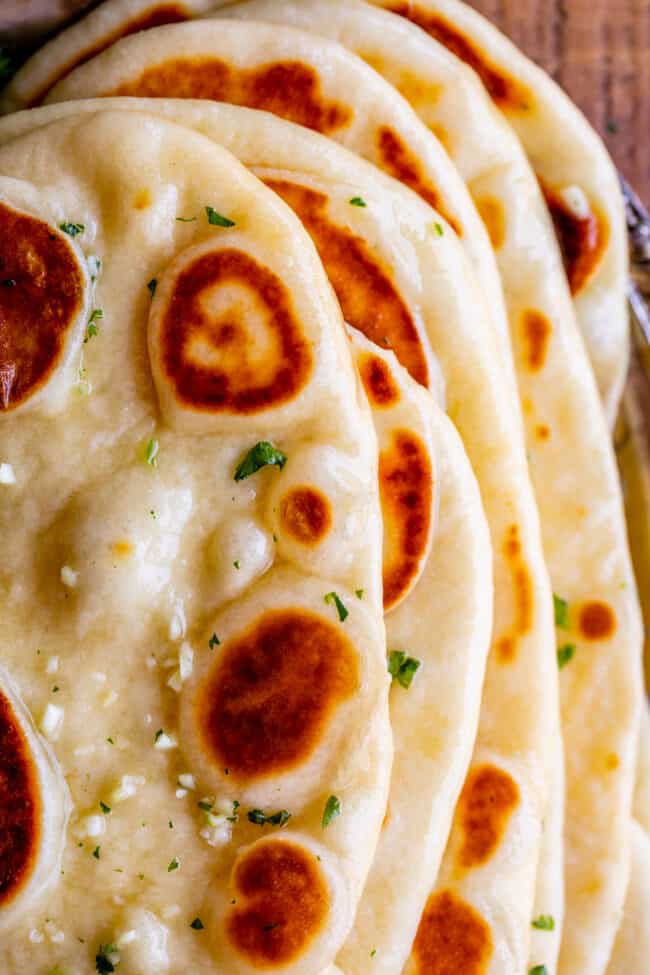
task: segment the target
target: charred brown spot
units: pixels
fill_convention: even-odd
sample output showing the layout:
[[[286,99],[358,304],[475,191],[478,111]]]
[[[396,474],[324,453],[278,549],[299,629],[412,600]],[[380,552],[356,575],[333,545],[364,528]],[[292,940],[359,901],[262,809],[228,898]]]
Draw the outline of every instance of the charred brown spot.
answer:
[[[550,338],[552,333],[552,325],[544,314],[535,310],[526,310],[521,317],[521,333],[523,358],[526,366],[530,372],[538,372],[544,367],[546,360]]]
[[[256,844],[236,862],[233,877],[233,886],[237,905],[228,912],[225,923],[228,938],[237,951],[254,967],[279,967],[292,963],[301,956],[325,925],[330,909],[328,888],[315,855],[289,840],[273,839]]]
[[[283,528],[292,538],[305,545],[314,545],[321,541],[329,533],[332,523],[331,505],[327,497],[312,487],[306,486],[294,488],[283,497],[280,503],[280,520]]]
[[[157,4],[142,12],[137,16],[120,25],[114,30],[106,34],[92,45],[79,52],[63,66],[57,69],[56,73],[49,78],[47,84],[40,89],[30,102],[30,107],[37,105],[42,101],[54,85],[73,70],[96,56],[122,38],[141,31],[167,24],[182,22],[189,19],[191,15],[185,6],[177,3],[163,3]]]
[[[450,890],[444,890],[430,895],[420,921],[412,952],[416,975],[484,975],[493,950],[492,937],[487,923],[472,907]]]
[[[305,385],[313,368],[312,354],[294,310],[290,293],[279,277],[244,252],[232,249],[222,249],[203,254],[180,272],[162,318],[160,329],[160,357],[164,373],[183,403],[199,411],[251,414],[285,403],[295,397]],[[235,301],[218,315],[211,315],[205,303],[217,290],[237,287],[253,305],[256,315],[261,321],[268,347],[264,360],[260,362],[260,338],[257,330],[248,330],[247,319],[254,311]],[[203,351],[202,357],[195,353],[196,348]]]
[[[438,190],[428,182],[423,174],[421,162],[391,127],[383,125],[379,127],[377,134],[378,165],[414,191],[440,214],[460,237],[463,233],[462,226],[450,211]]]
[[[198,700],[197,716],[205,744],[218,767],[228,767],[230,776],[244,780],[263,778],[294,767],[305,761],[319,744],[337,706],[357,690],[359,679],[356,652],[340,626],[305,610],[288,609],[265,613],[256,624],[224,645],[220,658]]]
[[[459,800],[459,822],[463,837],[458,854],[458,864],[464,868],[477,867],[487,862],[495,851],[506,828],[511,815],[519,802],[519,788],[509,774],[493,765],[486,765],[473,769],[469,774]]]
[[[547,424],[538,424],[535,428],[535,435],[537,439],[543,442],[548,441],[551,436],[551,431]]]
[[[457,57],[470,66],[477,73],[492,99],[504,110],[523,111],[530,109],[533,104],[533,97],[531,92],[515,79],[509,76],[501,69],[492,63],[476,43],[461,33],[455,25],[444,18],[438,13],[424,8],[413,2],[398,2],[389,6],[393,12],[406,18],[427,32],[430,36],[443,45]]]
[[[82,309],[84,280],[77,258],[67,238],[43,221],[0,203],[0,412],[9,411],[21,405],[42,388],[60,363],[68,333]]]
[[[135,209],[141,210],[148,208],[152,202],[151,192],[147,189],[142,189],[135,195],[133,204]]]
[[[599,267],[608,243],[608,229],[605,220],[591,210],[585,218],[576,215],[558,193],[541,184],[552,218],[572,293],[576,295],[584,289]]]
[[[315,68],[299,61],[280,61],[249,69],[241,68],[220,58],[203,56],[172,58],[146,69],[136,79],[123,83],[110,94],[117,95],[133,95],[143,97],[172,97],[216,100],[268,111],[283,118],[323,133],[330,134],[347,126],[353,117],[349,106],[326,98],[322,92],[320,78]]]
[[[361,356],[357,364],[364,387],[371,405],[376,408],[385,408],[395,405],[400,399],[400,390],[387,363],[378,356],[368,353]]]
[[[13,711],[6,697],[0,691],[0,909],[12,901],[24,887],[35,865],[40,829],[40,802],[36,774],[29,752],[27,743]]]
[[[616,630],[616,618],[613,610],[605,602],[594,601],[584,604],[580,609],[578,619],[579,632],[585,640],[598,641],[610,638]]]
[[[519,639],[530,631],[533,623],[534,607],[533,587],[529,570],[523,555],[518,526],[513,524],[508,530],[503,547],[503,554],[511,574],[514,605],[514,619],[509,632],[496,641],[495,645],[498,658],[504,663],[511,662],[516,654]]]
[[[383,577],[385,613],[396,606],[414,584],[427,555],[433,511],[434,488],[432,466],[427,447],[418,436],[408,430],[395,430],[389,448],[381,451],[379,459],[379,480],[384,532]]]
[[[506,236],[506,216],[503,204],[496,197],[486,196],[475,201],[476,206],[488,232],[493,247],[496,251],[503,246]]]
[[[416,380],[426,386],[429,381],[427,358],[422,341],[407,305],[400,295],[389,271],[372,251],[365,240],[331,220],[327,213],[328,199],[326,195],[315,190],[284,180],[267,180],[267,185],[281,196],[300,218],[315,243],[326,271],[339,300],[345,320],[378,345],[391,348],[399,360]]]

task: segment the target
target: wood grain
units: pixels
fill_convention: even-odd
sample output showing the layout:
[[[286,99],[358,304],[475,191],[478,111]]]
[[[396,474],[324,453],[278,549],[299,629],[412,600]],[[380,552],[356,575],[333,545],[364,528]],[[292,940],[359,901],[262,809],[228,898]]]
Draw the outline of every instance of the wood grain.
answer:
[[[646,203],[650,203],[650,0],[470,0],[472,5],[496,24],[527,54],[554,77],[581,108],[604,138],[619,168],[635,187]]]

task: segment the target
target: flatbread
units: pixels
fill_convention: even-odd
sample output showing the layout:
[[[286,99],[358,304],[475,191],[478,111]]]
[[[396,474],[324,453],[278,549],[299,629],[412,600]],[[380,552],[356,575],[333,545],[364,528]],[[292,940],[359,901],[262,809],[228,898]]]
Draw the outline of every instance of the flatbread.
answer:
[[[448,134],[448,147],[479,208],[486,212],[486,200],[495,202],[504,219],[505,233],[496,252],[504,284],[532,477],[540,513],[545,552],[555,593],[571,605],[569,631],[557,633],[560,646],[576,643],[579,653],[562,674],[562,711],[567,763],[567,922],[560,971],[602,963],[608,957],[625,893],[634,756],[642,685],[640,670],[642,629],[635,583],[631,567],[617,469],[592,374],[578,330],[555,236],[537,181],[517,140],[491,103],[475,75],[448,51],[403,19],[358,3],[335,0],[255,0],[223,10],[221,14],[246,19],[251,32],[260,20],[305,27],[341,41],[373,65],[409,99],[428,126],[443,126]],[[594,720],[593,696],[605,682],[612,690],[598,706],[598,735],[587,731]],[[74,74],[60,88],[74,93]],[[378,126],[382,117],[375,111],[372,120]]]
[[[618,176],[603,142],[583,114],[554,80],[522,53],[504,34],[468,4],[455,0],[369,0],[412,20],[477,72],[496,107],[503,112],[521,140],[549,203],[562,249],[577,314],[611,426],[615,419],[627,372],[629,357],[629,331],[627,306],[628,250],[624,206]]]
[[[490,549],[476,488],[452,434],[427,395],[405,373],[392,356],[356,334],[358,369],[369,385],[382,452],[389,458],[395,423],[412,430],[421,441],[439,444],[440,486],[436,492],[441,508],[432,554],[412,592],[387,614],[388,647],[405,649],[423,664],[409,693],[396,685],[391,704],[397,752],[387,821],[352,933],[341,955],[350,970],[364,971],[372,950],[378,968],[405,960],[432,877],[436,874],[474,740],[483,674],[492,618]],[[451,232],[441,238],[431,229],[432,213],[421,201],[363,161],[319,136],[265,114],[231,106],[192,102],[115,100],[99,104],[152,110],[180,120],[227,144],[303,216],[317,243],[348,318],[371,335],[375,317],[397,351],[420,349],[438,396],[443,395],[426,335],[437,328],[447,361],[458,362],[450,371],[454,401],[465,347],[476,345],[479,374],[495,367],[489,325],[461,248]],[[484,446],[471,430],[511,424],[508,414],[481,421],[488,405],[477,387],[462,414],[463,427],[471,434],[472,450],[484,476],[507,482],[512,474],[512,446],[506,437]],[[53,106],[4,120],[0,139],[72,112],[97,110],[97,102]],[[395,325],[405,326],[405,315],[413,330],[413,341],[405,346]],[[505,495],[506,508],[520,505],[517,488]],[[397,388],[400,401],[377,403]],[[378,923],[378,916],[391,914],[393,926]],[[492,513],[501,509],[498,496],[489,503]],[[362,191],[364,207],[349,204]],[[409,494],[418,482],[409,477]],[[410,529],[411,544],[418,535]]]
[[[648,920],[650,913],[650,837],[648,832],[634,819],[631,823],[631,868],[630,877],[623,915],[607,970],[607,975],[628,975],[632,972],[637,973],[647,973],[650,969],[650,927]]]
[[[0,533],[6,545],[0,639],[16,691],[2,692],[12,733],[21,738],[33,776],[29,787],[31,840],[4,884],[1,912],[21,906],[0,946],[0,968],[9,973],[50,969],[55,959],[67,968],[90,969],[118,951],[128,967],[147,975],[173,970],[255,972],[261,963],[292,975],[327,967],[347,935],[375,849],[387,799],[391,754],[381,580],[381,540],[376,443],[368,405],[354,372],[340,313],[311,241],[288,208],[221,148],[198,134],[143,113],[96,111],[17,138],[0,149],[3,285],[1,456],[13,474],[0,493]],[[62,787],[43,788],[41,742],[32,733],[20,699],[48,738],[74,803],[60,872],[50,873],[59,854]],[[293,502],[293,471],[302,471],[317,530],[296,556],[295,540],[302,521],[288,504],[271,530],[265,504],[284,484]],[[46,359],[21,341],[26,320],[37,330]],[[261,441],[283,451],[257,472]],[[321,819],[333,795],[341,815],[325,829]],[[39,878],[47,861],[50,890]]]

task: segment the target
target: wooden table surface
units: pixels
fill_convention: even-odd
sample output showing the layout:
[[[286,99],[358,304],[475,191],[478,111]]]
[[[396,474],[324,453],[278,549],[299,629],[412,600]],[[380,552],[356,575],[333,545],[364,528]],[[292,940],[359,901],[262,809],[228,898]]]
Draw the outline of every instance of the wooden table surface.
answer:
[[[618,166],[647,204],[650,205],[650,0],[471,0],[471,5],[497,24],[523,50],[559,82],[604,137]]]

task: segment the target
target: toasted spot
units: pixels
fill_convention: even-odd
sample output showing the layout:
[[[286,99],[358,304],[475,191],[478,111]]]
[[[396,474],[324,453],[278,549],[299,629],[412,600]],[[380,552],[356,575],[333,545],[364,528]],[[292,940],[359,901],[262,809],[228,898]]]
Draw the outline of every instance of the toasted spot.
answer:
[[[427,447],[419,437],[409,430],[395,430],[392,435],[390,446],[379,453],[379,475],[380,495],[384,525],[383,576],[385,613],[395,607],[415,585],[429,554],[433,511],[434,487],[432,466]]]
[[[560,195],[542,184],[544,195],[552,217],[572,293],[576,295],[582,291],[598,269],[607,246],[609,236],[607,224],[604,219],[591,210],[586,217],[579,217],[574,213]]]
[[[503,554],[511,573],[514,608],[514,618],[510,631],[499,638],[495,644],[498,659],[503,663],[511,662],[515,658],[519,639],[530,631],[533,623],[534,607],[533,585],[527,564],[523,556],[518,526],[513,524],[508,530],[503,547]]]
[[[452,155],[453,145],[452,137],[448,129],[441,124],[434,122],[429,126],[430,130],[436,137],[450,157]]]
[[[133,18],[121,24],[113,31],[106,34],[92,45],[78,52],[52,75],[47,82],[31,99],[29,107],[37,105],[42,101],[54,85],[74,69],[97,55],[120,39],[137,32],[166,24],[181,22],[191,18],[191,14],[184,5],[177,3],[162,3],[153,5]]]
[[[279,277],[246,253],[233,249],[221,249],[202,254],[181,270],[162,315],[159,332],[161,368],[178,399],[196,411],[252,414],[285,403],[295,398],[306,384],[313,367],[312,353],[296,315],[290,293]]]
[[[412,104],[423,104],[429,107],[435,104],[444,92],[444,85],[426,79],[407,68],[390,64],[390,83]],[[375,52],[356,51],[355,53],[380,74],[387,75],[387,67],[385,59]]]
[[[487,862],[495,851],[506,828],[511,815],[519,802],[519,788],[509,774],[493,765],[484,765],[471,770],[464,785],[459,802],[459,820],[463,838],[458,854],[458,862],[461,867],[470,868],[479,866]]]
[[[523,111],[530,109],[534,101],[532,93],[519,82],[492,63],[476,43],[462,34],[454,24],[448,21],[436,12],[424,8],[413,2],[396,2],[389,7],[395,13],[405,17],[427,32],[431,36],[472,68],[479,76],[492,99],[504,110]]]
[[[391,348],[399,360],[416,380],[427,387],[429,380],[428,362],[422,340],[406,303],[400,294],[390,272],[364,240],[345,227],[335,223],[327,214],[328,199],[325,194],[289,181],[281,180],[266,180],[267,185],[282,197],[300,218],[313,240],[340,303],[345,320],[378,345]]]
[[[0,203],[0,412],[9,411],[23,404],[43,387],[61,362],[66,338],[82,307],[84,280],[77,258],[66,236],[43,221]]]
[[[449,209],[438,190],[428,182],[423,174],[421,162],[391,127],[383,125],[378,128],[376,145],[378,156],[378,165],[413,190],[439,213],[450,225],[460,238],[463,234],[463,229],[459,222]]]
[[[606,760],[605,764],[608,771],[614,771],[618,769],[620,765],[620,759],[615,753],[611,753],[606,756]]]
[[[412,955],[417,975],[484,975],[493,950],[491,932],[485,920],[468,904],[450,890],[444,890],[430,895],[421,918],[413,947]]]
[[[114,556],[121,558],[126,558],[133,554],[134,549],[132,543],[126,540],[120,540],[112,543],[111,550]]]
[[[152,201],[151,192],[147,189],[141,189],[135,196],[133,205],[135,209],[146,209],[151,205]]]
[[[598,641],[610,638],[616,630],[616,618],[613,610],[605,602],[593,601],[584,604],[580,609],[578,619],[578,629],[583,638],[590,641]]]
[[[371,405],[376,408],[384,408],[392,406],[400,401],[400,390],[387,363],[378,356],[368,353],[361,356],[357,364],[364,387]]]
[[[535,435],[537,439],[543,442],[549,440],[551,436],[551,431],[547,424],[538,424],[535,428]]]
[[[239,858],[234,869],[232,882],[237,905],[229,910],[225,922],[227,935],[233,947],[254,967],[279,967],[292,963],[304,953],[326,922],[330,908],[328,888],[315,855],[297,844],[283,839],[274,839],[257,843]]]
[[[146,68],[136,79],[124,83],[110,93],[116,95],[133,95],[143,97],[172,97],[216,100],[268,111],[283,118],[323,133],[330,134],[346,127],[352,119],[352,110],[346,105],[326,98],[321,89],[321,81],[315,68],[299,61],[279,61],[249,69],[241,68],[218,57],[177,57]]]
[[[496,197],[486,196],[475,200],[476,206],[488,232],[493,247],[496,251],[501,248],[505,241],[506,235],[506,215],[504,206]]]
[[[332,523],[331,505],[328,498],[313,487],[305,486],[294,488],[283,497],[280,503],[280,522],[285,531],[294,539],[306,545],[314,545],[323,540],[331,529]]]
[[[40,800],[35,769],[29,754],[28,745],[8,700],[0,692],[0,909],[12,901],[26,885],[35,864],[40,831]]]
[[[356,652],[341,626],[312,613],[297,609],[284,609],[265,613],[256,624],[224,645],[219,659],[198,699],[197,717],[205,745],[218,767],[228,767],[230,776],[244,780],[264,778],[295,767],[305,761],[319,744],[338,705],[358,690],[359,680]]]
[[[521,336],[523,348],[523,356],[526,367],[532,372],[539,372],[545,365],[549,342],[552,331],[552,325],[546,316],[540,312],[533,310],[526,310],[521,317]]]

